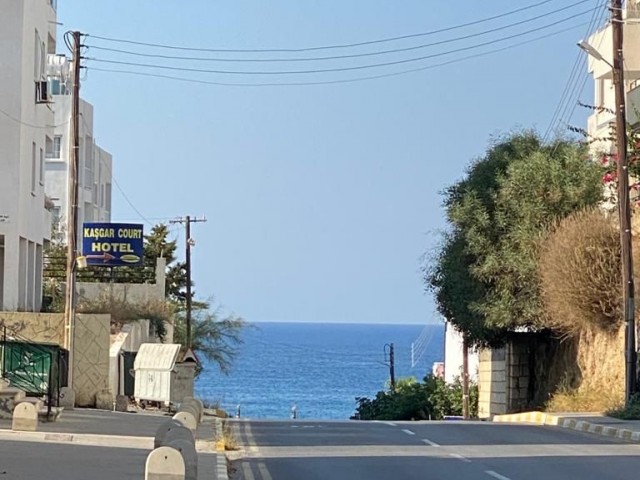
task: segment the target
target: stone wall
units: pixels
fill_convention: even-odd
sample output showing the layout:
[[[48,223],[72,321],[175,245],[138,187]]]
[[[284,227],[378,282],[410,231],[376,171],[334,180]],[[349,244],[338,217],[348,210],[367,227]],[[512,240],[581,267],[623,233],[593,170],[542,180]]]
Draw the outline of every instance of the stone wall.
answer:
[[[95,406],[96,393],[109,389],[109,358],[110,336],[110,314],[77,314],[74,328],[73,361],[73,387],[77,406]]]
[[[507,401],[507,409],[509,413],[520,412],[526,410],[530,407],[533,394],[531,380],[529,336],[517,336],[511,340],[507,346],[507,384],[508,390]]]
[[[20,336],[34,342],[43,343],[48,343],[62,345],[64,337],[64,315],[56,313],[11,312],[0,311],[0,326],[6,326],[8,330],[8,334],[13,331]]]
[[[74,347],[72,380],[77,406],[94,406],[96,393],[109,388],[110,315],[104,314],[77,314],[74,330]],[[41,343],[50,343],[63,346],[65,322],[63,314],[20,312],[4,312],[0,313],[0,326],[5,325],[26,340]]]
[[[497,414],[502,414],[507,412],[507,362],[506,360],[507,348],[501,348],[499,349],[482,349],[479,353],[479,368],[478,383],[479,393],[478,416],[481,418],[487,418]]]

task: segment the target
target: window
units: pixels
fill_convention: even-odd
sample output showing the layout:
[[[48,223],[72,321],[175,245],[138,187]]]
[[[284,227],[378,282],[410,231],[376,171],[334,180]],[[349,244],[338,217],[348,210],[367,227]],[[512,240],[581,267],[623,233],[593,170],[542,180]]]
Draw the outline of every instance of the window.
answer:
[[[40,185],[44,185],[44,152],[42,148],[40,148],[39,153],[40,153],[39,160],[39,181]]]
[[[51,159],[59,159],[61,154],[61,145],[62,135],[55,135],[52,141],[48,136],[46,139],[46,158]]]
[[[36,164],[36,155],[37,147],[35,142],[33,142],[32,145],[32,149],[31,182],[31,191],[32,195],[35,195],[36,185],[36,173],[37,169]]]

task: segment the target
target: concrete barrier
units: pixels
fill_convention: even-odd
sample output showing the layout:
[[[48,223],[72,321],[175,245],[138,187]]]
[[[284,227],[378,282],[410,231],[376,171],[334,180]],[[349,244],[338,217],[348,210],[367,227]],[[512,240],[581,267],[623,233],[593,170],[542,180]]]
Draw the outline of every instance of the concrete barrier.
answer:
[[[204,405],[202,401],[194,397],[186,397],[183,399],[183,403],[190,404],[197,406],[200,415],[199,422],[202,422],[204,415]]]
[[[158,428],[154,437],[154,448],[166,445],[170,441],[176,439],[183,439],[188,440],[195,444],[195,440],[193,432],[182,424],[182,422],[173,419],[165,422]]]
[[[179,412],[173,416],[173,419],[180,421],[183,425],[191,430],[195,434],[197,427],[197,423],[194,415],[188,412]]]
[[[38,423],[38,410],[32,403],[26,402],[22,402],[15,406],[13,413],[12,426],[12,430],[17,431],[36,431]]]
[[[182,453],[173,447],[163,446],[153,450],[147,457],[145,464],[145,480],[186,480],[186,473],[185,464]]]
[[[195,445],[188,441],[180,439],[170,441],[167,446],[176,449],[181,453],[185,467],[185,480],[197,480],[198,476],[198,459]]]
[[[196,425],[200,423],[200,411],[196,404],[190,403],[186,403],[188,404],[182,403],[177,413],[184,412],[191,413],[196,421]]]

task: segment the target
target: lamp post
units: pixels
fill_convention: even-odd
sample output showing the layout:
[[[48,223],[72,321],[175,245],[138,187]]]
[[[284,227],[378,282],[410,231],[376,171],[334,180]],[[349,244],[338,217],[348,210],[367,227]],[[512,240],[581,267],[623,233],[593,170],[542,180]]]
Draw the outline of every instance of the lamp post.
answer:
[[[625,326],[625,401],[628,406],[637,389],[636,378],[636,347],[634,286],[630,200],[629,195],[629,178],[627,148],[626,115],[623,61],[623,35],[622,4],[621,0],[611,0],[612,22],[613,64],[606,60],[598,50],[584,40],[577,45],[594,58],[605,63],[611,67],[615,94],[617,169],[618,184],[617,188],[622,272],[622,301]]]

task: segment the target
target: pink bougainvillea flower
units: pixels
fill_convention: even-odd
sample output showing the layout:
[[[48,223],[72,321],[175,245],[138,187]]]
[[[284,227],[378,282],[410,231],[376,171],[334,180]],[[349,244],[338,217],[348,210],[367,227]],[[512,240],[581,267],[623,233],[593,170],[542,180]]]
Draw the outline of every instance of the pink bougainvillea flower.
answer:
[[[607,172],[603,177],[603,182],[608,183],[614,181],[615,177],[611,172]]]

